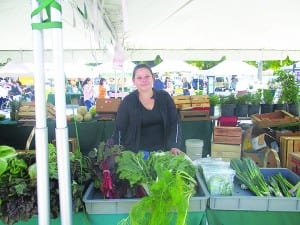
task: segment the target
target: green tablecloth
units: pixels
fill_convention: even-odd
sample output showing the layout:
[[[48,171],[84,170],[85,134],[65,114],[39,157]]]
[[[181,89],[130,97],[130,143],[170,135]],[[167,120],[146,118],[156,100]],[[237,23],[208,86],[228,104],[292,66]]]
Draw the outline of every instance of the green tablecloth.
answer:
[[[27,140],[34,126],[25,126],[21,123],[17,123],[16,121],[6,120],[5,119],[5,123],[0,123],[0,145],[8,145],[13,147],[16,149],[21,150],[25,150]],[[48,130],[48,139],[50,143],[54,138],[55,122],[55,121],[50,120],[47,122]],[[35,142],[34,137],[31,142],[29,150],[30,149],[34,149],[35,147]]]
[[[209,225],[295,225],[299,224],[300,218],[300,212],[272,212],[250,211],[237,211],[217,210],[213,210],[207,209],[206,212],[192,212],[188,213],[187,221],[187,225],[206,225],[206,218]],[[73,215],[73,225],[117,225],[120,220],[127,217],[128,214],[91,214],[77,213]],[[34,225],[38,224],[38,217],[32,217],[30,220],[17,222],[15,225]],[[57,225],[61,224],[60,217],[56,219],[51,219],[50,224],[53,225]],[[0,220],[0,225],[4,225],[4,223]]]
[[[207,209],[206,212],[208,223],[210,225],[295,225],[299,224],[300,220],[300,212],[281,212],[259,211],[237,211],[219,210],[215,210]]]
[[[127,217],[129,215],[127,214],[91,214],[77,213],[73,215],[73,224],[71,225],[117,225],[120,220]],[[206,223],[205,224],[206,219],[205,212],[189,212],[187,218],[187,225],[205,225]],[[17,225],[37,225],[38,223],[38,217],[34,216],[36,217],[33,217],[27,221],[20,221],[14,224]],[[50,222],[51,225],[60,225],[61,223],[60,217],[55,219],[51,219]],[[0,220],[0,225],[4,225],[5,224],[1,221]]]
[[[76,123],[78,132],[80,149],[84,154],[89,152],[94,148],[98,146],[101,141],[105,141],[110,138],[113,132],[114,126],[114,121],[100,121],[95,120],[88,122],[82,122]],[[204,143],[203,152],[204,157],[211,152],[211,139],[213,126],[212,121],[208,120],[204,120],[202,121],[185,121],[181,122],[182,131],[183,137],[183,145],[182,147],[185,152],[185,146],[184,144],[186,139],[202,139]],[[33,126],[23,126],[15,121],[6,121],[6,123],[0,123],[0,145],[9,145],[14,147],[17,149],[24,149],[28,138]],[[55,121],[49,120],[48,125],[48,139],[50,143],[55,139]],[[72,138],[76,137],[75,122],[70,122],[72,123],[68,123],[68,127],[69,137]],[[31,143],[30,150],[35,148],[34,138]]]
[[[66,96],[66,104],[69,104],[78,105],[80,97],[83,95],[79,93],[68,93],[64,96]],[[49,93],[47,97],[47,102],[52,104],[55,105],[55,95],[51,93]]]

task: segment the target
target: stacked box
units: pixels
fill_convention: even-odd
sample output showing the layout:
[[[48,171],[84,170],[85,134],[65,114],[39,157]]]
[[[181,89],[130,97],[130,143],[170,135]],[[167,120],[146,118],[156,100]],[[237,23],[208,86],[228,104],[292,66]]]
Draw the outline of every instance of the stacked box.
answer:
[[[229,161],[234,158],[240,158],[241,156],[242,131],[241,127],[216,126],[214,129],[213,140],[213,142],[211,150],[212,157],[220,157],[225,161]]]
[[[174,102],[176,106],[176,108],[181,109],[191,108],[191,96],[177,95],[179,96],[172,96]]]
[[[288,168],[297,174],[300,175],[300,152],[292,152],[294,153],[289,153],[288,156],[288,163],[287,168]]]
[[[218,126],[214,127],[214,136],[213,134],[214,139],[213,141],[214,143],[225,144],[237,144],[237,145],[241,144],[242,140],[242,131],[241,127],[235,127],[221,126]]]
[[[227,144],[222,144],[212,143],[211,150],[211,156],[214,158],[222,158],[223,161],[229,161],[234,158],[236,158],[240,159],[241,155],[241,145]]]
[[[280,156],[282,167],[287,167],[288,165],[288,157],[289,153],[296,152],[300,152],[300,136],[281,136],[280,139]]]

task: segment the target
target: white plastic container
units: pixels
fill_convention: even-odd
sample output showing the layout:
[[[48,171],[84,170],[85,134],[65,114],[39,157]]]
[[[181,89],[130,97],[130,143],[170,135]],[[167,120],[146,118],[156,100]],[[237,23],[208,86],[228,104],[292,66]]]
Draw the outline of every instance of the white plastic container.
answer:
[[[196,159],[202,158],[203,144],[203,140],[197,139],[187,139],[185,142],[186,147],[186,151],[187,155],[193,160],[197,160]]]

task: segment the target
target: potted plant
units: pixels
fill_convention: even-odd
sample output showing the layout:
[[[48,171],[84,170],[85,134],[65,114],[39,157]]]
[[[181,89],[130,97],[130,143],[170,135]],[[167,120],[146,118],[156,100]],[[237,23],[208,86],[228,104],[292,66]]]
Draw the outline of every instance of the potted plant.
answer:
[[[254,114],[258,114],[260,111],[260,106],[262,95],[262,91],[263,90],[259,89],[255,92],[250,94],[249,99],[248,112],[248,116],[250,116]]]
[[[262,95],[263,97],[263,103],[261,105],[261,111],[262,115],[264,113],[268,113],[273,112],[273,107],[274,107],[273,103],[274,95],[275,91],[271,89],[263,89]]]
[[[227,96],[223,97],[220,98],[221,110],[221,115],[224,116],[233,116],[235,115],[235,111],[237,100],[235,94],[231,94]]]
[[[213,116],[215,111],[215,106],[219,105],[220,103],[220,97],[216,94],[211,94],[210,96],[209,94],[210,109],[210,115]]]
[[[278,77],[276,81],[280,83],[281,89],[281,96],[283,101],[287,103],[289,112],[297,116],[298,116],[299,113],[298,106],[299,97],[298,96],[299,89],[297,84],[296,79],[294,74],[290,72],[282,70],[280,70],[275,72],[275,74],[279,76]]]
[[[279,110],[286,110],[287,112],[287,105],[283,99],[283,97],[281,93],[282,92],[277,90],[280,94],[280,95],[276,103],[274,103],[274,107],[273,109],[274,111]],[[276,94],[275,95],[276,97]]]
[[[237,96],[236,99],[237,103],[236,108],[235,115],[239,117],[247,117],[248,115],[248,108],[249,98],[250,100],[249,95],[250,97],[249,93],[244,93],[244,94]]]

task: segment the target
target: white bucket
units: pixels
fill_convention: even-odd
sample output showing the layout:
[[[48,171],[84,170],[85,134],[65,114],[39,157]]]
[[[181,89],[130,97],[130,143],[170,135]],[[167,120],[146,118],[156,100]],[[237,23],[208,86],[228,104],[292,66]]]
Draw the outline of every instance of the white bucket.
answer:
[[[202,158],[203,144],[203,140],[197,139],[187,139],[185,142],[186,147],[186,151],[187,155],[193,160],[197,160],[196,159]]]

